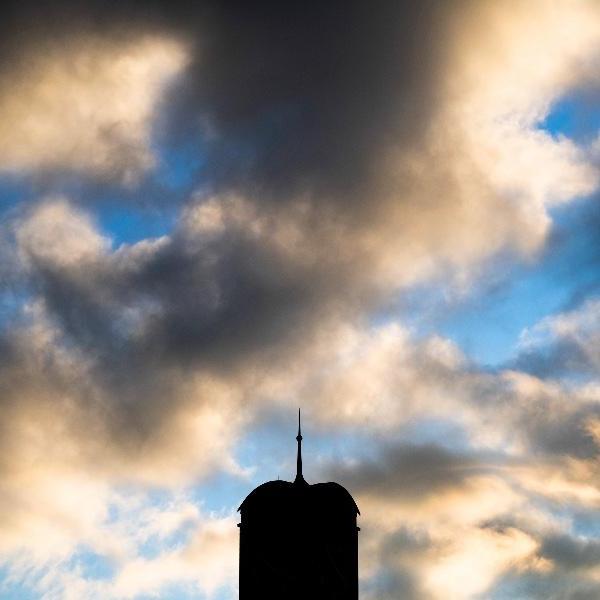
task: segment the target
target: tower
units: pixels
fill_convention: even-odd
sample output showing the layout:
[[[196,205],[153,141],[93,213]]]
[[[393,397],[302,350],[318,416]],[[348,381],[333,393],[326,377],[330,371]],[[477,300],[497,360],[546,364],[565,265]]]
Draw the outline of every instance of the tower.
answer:
[[[302,437],[299,411],[297,442],[297,467],[295,480],[291,482],[278,480],[261,484],[247,496],[240,506],[240,563],[239,568],[240,600],[358,600],[358,531],[357,522],[358,508],[349,492],[339,484],[333,482],[310,484],[304,479],[302,467]]]

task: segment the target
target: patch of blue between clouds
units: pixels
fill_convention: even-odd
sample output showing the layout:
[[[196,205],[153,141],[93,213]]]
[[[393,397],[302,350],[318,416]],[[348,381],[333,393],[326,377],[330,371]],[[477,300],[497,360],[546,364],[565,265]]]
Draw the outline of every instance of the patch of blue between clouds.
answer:
[[[196,506],[200,507],[203,514],[208,514],[216,516],[226,516],[235,513],[243,500],[252,488],[249,480],[236,474],[221,471],[211,475],[201,483],[197,484],[190,489],[190,499]]]
[[[35,194],[35,187],[30,178],[26,177],[7,174],[2,174],[0,177],[0,218],[3,221],[13,208],[22,202],[31,199]]]
[[[290,405],[290,409],[271,411],[249,429],[238,445],[236,453],[242,466],[248,465],[255,468],[250,478],[246,483],[246,490],[240,501],[255,487],[261,483],[279,478],[286,481],[293,481],[296,473],[297,433],[297,413]],[[316,424],[311,417],[309,409],[304,409],[302,417],[303,453],[303,475],[310,484],[318,482],[330,463],[337,463],[349,460],[372,457],[377,449],[377,443],[372,437],[357,428],[327,428]]]
[[[28,290],[4,284],[0,293],[0,334],[7,332],[9,328],[22,321],[24,316],[23,312],[23,308],[25,304],[33,299],[32,295]]]
[[[156,159],[156,165],[136,183],[130,186],[95,178],[81,173],[66,171],[47,174],[40,178],[26,174],[0,173],[0,221],[6,220],[18,208],[48,197],[65,197],[76,205],[80,205],[97,219],[104,233],[112,237],[115,247],[123,243],[131,244],[145,239],[159,237],[171,231],[182,205],[203,182],[203,142],[199,135],[178,139],[176,143],[156,134],[152,143],[152,149]]]
[[[136,600],[156,599],[157,597],[163,600],[208,600],[208,596],[200,591],[195,583],[170,583],[161,588],[160,594],[144,595],[136,596]],[[233,597],[230,590],[218,590],[210,596],[210,600],[232,600]]]
[[[200,133],[168,141],[164,135],[155,135],[152,144],[152,149],[156,159],[155,168],[136,186],[130,190],[120,190],[111,189],[103,201],[97,203],[98,215],[103,231],[111,237],[115,248],[124,243],[132,244],[148,238],[156,238],[170,233],[176,222],[182,206],[203,183],[204,152],[202,139]]]
[[[600,290],[600,241],[597,234],[600,223],[600,204],[597,197],[577,200],[554,209],[551,215],[553,226],[545,247],[533,261],[524,261],[514,256],[499,256],[487,264],[480,279],[469,294],[458,298],[445,296],[444,284],[437,281],[430,284],[416,287],[404,293],[396,306],[374,317],[373,323],[377,325],[399,318],[411,327],[416,338],[436,334],[450,339],[474,362],[484,367],[497,368],[514,357],[522,330],[533,326],[544,318],[554,314],[575,309],[589,297],[596,295]]]
[[[205,154],[203,141],[199,131],[184,137],[180,136],[175,140],[167,140],[165,136],[155,135],[152,145],[152,150],[157,159],[157,163],[153,174],[153,178],[168,189],[175,190],[187,190],[196,185],[202,177],[202,171],[205,166],[204,161]]]
[[[39,600],[39,593],[26,586],[20,581],[13,578],[8,568],[4,567],[0,567],[0,598],[3,600]]]
[[[293,482],[296,471],[296,455],[297,413],[291,409],[288,414],[281,411],[270,412],[257,422],[254,426],[249,428],[237,445],[235,452],[235,458],[242,468],[250,470],[247,477],[221,471],[195,486],[192,491],[192,500],[202,507],[203,513],[222,514],[235,512],[246,496],[260,484],[277,479]],[[303,419],[303,470],[305,478],[311,483],[321,481],[322,473],[327,464],[364,456],[375,449],[374,441],[366,436],[362,439],[353,432],[327,431],[321,428],[317,429],[312,423],[309,414],[304,414]]]
[[[600,539],[600,522],[598,518],[597,510],[593,507],[589,508],[580,508],[568,511],[565,508],[565,519],[571,520],[573,532],[576,535],[598,540]]]
[[[124,243],[132,244],[145,239],[156,238],[170,233],[177,220],[182,204],[187,201],[197,185],[201,184],[202,151],[200,143],[190,139],[180,140],[179,145],[154,142],[153,150],[157,158],[156,168],[137,186],[126,193],[122,192],[120,197],[116,190],[112,190],[109,196],[104,201],[97,204],[99,220],[103,231],[111,237],[115,248]]]
[[[98,218],[100,226],[102,232],[110,237],[115,249],[123,244],[133,244],[145,240],[158,238],[170,234],[176,222],[178,212],[176,208],[162,207],[153,207],[149,209],[142,210],[126,203],[110,202],[100,207],[98,211]]]
[[[600,223],[599,200],[595,197],[580,200],[556,209],[552,213],[553,229],[545,249],[539,259],[530,264],[516,263],[509,270],[504,272],[494,286],[442,316],[440,332],[455,341],[477,362],[493,366],[498,365],[510,359],[514,354],[522,331],[550,315],[575,309],[588,297],[596,294],[600,286],[600,242],[597,237],[597,228]]]
[[[109,581],[117,575],[118,571],[118,567],[115,561],[108,557],[94,552],[85,548],[79,548],[70,558],[67,567],[71,571],[78,572],[80,576],[88,581]]]
[[[459,301],[448,301],[439,283],[417,287],[405,294],[399,306],[397,315],[412,326],[417,337],[437,333],[452,340],[476,363],[492,368],[500,366],[514,357],[521,332],[547,316],[578,307],[587,297],[596,295],[600,289],[600,242],[597,237],[600,226],[600,209],[598,196],[574,200],[551,211],[553,229],[545,248],[539,257],[530,263],[519,261],[512,257],[499,257],[490,266],[492,271],[487,280],[478,286],[474,293]],[[600,104],[596,101],[599,91],[577,90],[559,99],[538,127],[556,137],[568,137],[579,143],[588,143],[597,137],[600,129]],[[373,323],[380,324],[396,317],[392,311],[374,316]]]
[[[548,114],[538,125],[538,129],[545,131],[556,137],[564,136],[578,142],[588,142],[595,138],[600,130],[600,105],[598,101],[599,90],[576,90],[558,99],[552,106]]]
[[[134,595],[135,600],[147,600],[159,598],[163,600],[208,600],[209,596],[201,592],[196,583],[166,583],[158,593],[146,594],[138,594]],[[22,583],[5,580],[8,575],[4,570],[0,569],[0,600],[40,600],[40,591]],[[233,596],[231,590],[223,588],[215,591],[210,596],[210,600],[232,600]],[[84,576],[89,582],[99,578],[93,576],[93,559],[89,565],[80,564],[83,568],[79,575]],[[109,580],[110,576],[101,579]]]
[[[182,522],[167,535],[151,535],[138,545],[137,550],[140,557],[150,560],[155,558],[162,553],[179,548],[185,545],[195,530],[196,526],[195,520],[191,518]],[[152,489],[146,491],[143,508],[164,511],[170,510],[172,502],[176,499],[171,489]],[[121,513],[112,505],[109,514],[109,523],[121,523],[128,520],[129,516],[127,512]],[[124,488],[119,491],[126,496],[129,490]],[[132,489],[132,494],[140,490]],[[202,503],[196,502],[197,507]]]

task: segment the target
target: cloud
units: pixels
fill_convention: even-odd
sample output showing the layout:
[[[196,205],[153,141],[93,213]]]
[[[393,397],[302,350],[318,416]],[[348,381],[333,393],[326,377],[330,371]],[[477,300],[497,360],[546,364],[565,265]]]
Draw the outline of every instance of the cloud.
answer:
[[[364,491],[377,490],[376,494],[391,495],[395,500],[402,499],[424,501],[430,496],[435,496],[453,488],[462,488],[467,480],[485,472],[485,469],[478,465],[473,457],[456,455],[439,447],[429,445],[427,446],[403,446],[390,448],[370,464],[362,464],[358,467],[349,467],[331,473],[331,479],[347,481],[350,488],[360,495]]]
[[[43,40],[23,45],[19,56],[14,56],[10,67],[5,63],[0,78],[2,83],[0,97],[0,170],[10,173],[25,174],[51,172],[74,172],[131,184],[156,163],[151,146],[151,127],[156,117],[165,88],[185,67],[187,56],[185,46],[177,40],[155,34],[139,35],[130,37],[72,36],[66,39]]]
[[[70,267],[80,268],[92,263],[107,249],[108,241],[97,232],[93,224],[85,215],[73,213],[65,199],[57,198],[49,201],[42,205],[22,224],[17,233],[17,243],[23,255],[24,260],[33,262],[40,261],[56,268],[66,268]]]
[[[8,579],[13,582],[26,581],[43,600],[59,598],[134,598],[146,593],[155,594],[170,584],[182,584],[209,596],[220,590],[234,590],[237,582],[236,567],[237,530],[234,516],[203,513],[185,494],[167,494],[158,503],[152,494],[104,488],[105,492],[96,498],[95,503],[105,505],[106,509],[99,512],[71,508],[72,514],[79,514],[85,521],[85,529],[71,531],[67,540],[65,516],[54,515],[54,530],[47,530],[46,548],[39,544],[37,536],[21,538],[21,547],[13,550],[7,572]],[[89,577],[82,567],[86,558],[98,561],[111,577]],[[62,528],[65,545],[62,549],[48,544]],[[90,497],[84,498],[80,493],[72,499],[73,505],[90,507]],[[45,554],[31,553],[35,546]],[[38,523],[34,523],[31,530],[39,532]],[[159,546],[164,550],[157,553],[151,549]],[[65,491],[80,491],[75,487]]]
[[[487,372],[470,363],[446,342],[431,340],[417,342],[405,335],[384,336],[380,333],[345,346],[338,368],[327,374],[337,395],[321,397],[324,387],[312,388],[314,401],[334,428],[333,407],[344,422],[376,431],[378,452],[325,468],[325,478],[339,481],[352,490],[361,509],[362,588],[375,596],[406,589],[409,597],[454,598],[494,597],[497,590],[519,597],[572,597],[595,590],[594,578],[593,541],[577,538],[564,514],[585,508],[596,512],[599,501],[597,459],[599,449],[592,425],[598,417],[597,390],[593,385],[544,380],[516,371]],[[429,420],[436,443],[415,445],[403,442],[417,423],[425,433],[429,417],[459,424],[466,437],[443,437]],[[558,572],[569,574],[559,585]],[[374,384],[377,391],[371,396],[368,392]],[[359,412],[350,408],[356,401]],[[572,575],[579,568],[582,576]]]
[[[116,579],[113,593],[117,597],[132,598],[144,593],[153,593],[169,582],[181,582],[190,581],[210,596],[220,588],[227,586],[234,589],[237,578],[237,550],[239,543],[235,520],[232,516],[219,519],[213,519],[201,525],[184,548],[163,554],[151,559],[137,559],[126,564]]]
[[[515,365],[527,371],[547,377],[558,377],[566,373],[593,376],[600,370],[600,341],[599,324],[600,301],[591,297],[576,309],[548,317],[522,333],[520,341],[520,352],[515,361]]]
[[[571,533],[569,522],[562,516],[566,505],[572,506],[583,500],[565,492],[556,494],[548,482],[557,477],[560,467],[554,473],[545,471],[543,463],[528,455],[516,461],[514,456],[497,454],[490,460],[482,460],[482,448],[471,448],[452,452],[439,446],[415,448],[398,445],[392,448],[388,447],[375,459],[364,459],[342,468],[336,467],[327,473],[352,489],[361,507],[361,546],[363,550],[362,588],[369,594],[390,593],[389,589],[406,590],[409,597],[466,599],[480,596],[495,597],[496,591],[506,589],[516,581],[549,582],[555,574],[563,573],[572,578],[560,585],[547,583],[546,593],[576,593],[587,586],[585,571],[593,580],[596,567],[594,539],[583,539]],[[418,454],[425,454],[427,459],[417,462]],[[581,570],[582,577],[573,577],[575,570]],[[530,588],[531,597],[543,597],[534,592]],[[521,597],[530,597],[521,587]],[[589,506],[597,507],[597,497]]]
[[[572,569],[596,567],[600,564],[600,544],[595,540],[578,539],[565,535],[554,535],[545,539],[541,549],[542,554],[546,557],[562,567],[568,570]]]
[[[496,465],[479,463],[477,469],[472,466],[479,460],[476,452],[462,458],[439,447],[417,449],[399,447],[382,455],[376,463],[360,463],[348,471],[335,474],[355,492],[361,509],[361,546],[370,558],[363,561],[363,588],[385,592],[391,582],[399,592],[408,573],[413,597],[467,599],[486,592],[506,569],[515,565],[527,565],[534,560],[538,542],[532,534],[517,527],[489,528],[486,520],[521,511],[527,506],[526,499],[509,482],[505,472]],[[427,454],[428,459],[419,464],[416,460],[418,453]],[[427,461],[439,456],[433,467]],[[409,474],[406,464],[414,458]],[[400,461],[406,463],[399,468],[395,468]],[[386,471],[386,477],[378,477],[382,471]]]
[[[575,9],[562,5],[539,20],[536,6],[518,3],[516,12],[499,10],[490,3],[480,3],[472,18],[461,11],[423,10],[406,3],[362,14],[354,8],[318,16],[325,23],[360,17],[362,28],[336,27],[334,35],[303,28],[311,17],[304,11],[283,23],[279,10],[265,10],[260,20],[251,18],[243,36],[233,24],[237,16],[224,8],[209,22],[214,32],[198,68],[194,109],[202,114],[210,125],[208,156],[219,187],[262,203],[268,198],[278,203],[304,201],[338,233],[330,256],[357,248],[351,262],[365,265],[378,284],[411,282],[448,266],[462,271],[506,246],[528,255],[540,249],[551,223],[546,209],[555,203],[593,192],[598,176],[585,151],[566,139],[557,139],[537,128],[555,99],[594,73],[581,65],[594,50],[597,39],[593,4],[583,3]],[[336,76],[322,77],[327,64],[320,60],[297,67],[295,62],[314,55],[325,44],[329,50],[323,56],[348,68],[329,68]],[[532,35],[546,48],[552,39],[552,55],[529,48]],[[247,94],[229,93],[241,75]],[[264,32],[293,28],[292,34],[273,37]],[[271,79],[278,82],[275,90],[262,82]],[[347,91],[369,89],[368,96]],[[480,72],[486,72],[486,85],[481,85]],[[419,42],[424,36],[430,41],[425,48]],[[291,69],[281,58],[290,55]],[[367,49],[362,36],[372,39]],[[271,121],[260,115],[277,115]]]

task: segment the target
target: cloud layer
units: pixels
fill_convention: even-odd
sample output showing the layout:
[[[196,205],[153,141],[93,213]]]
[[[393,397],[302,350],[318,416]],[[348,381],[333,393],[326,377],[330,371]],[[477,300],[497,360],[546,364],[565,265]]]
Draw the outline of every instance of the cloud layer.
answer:
[[[597,514],[600,496],[597,459],[600,442],[598,299],[592,298],[528,325],[510,363],[489,370],[440,332],[416,332],[394,308],[404,296],[431,285],[448,297],[469,297],[499,260],[535,265],[549,238],[558,207],[593,199],[599,183],[596,145],[556,134],[543,125],[553,106],[574,91],[599,89],[600,15],[595,2],[515,2],[413,2],[340,3],[298,8],[272,3],[126,3],[120,8],[99,5],[7,8],[0,82],[0,171],[28,185],[4,216],[1,234],[4,320],[0,340],[0,551],[10,578],[48,598],[131,598],[181,585],[209,595],[224,587],[232,593],[236,533],[231,512],[241,499],[228,497],[219,515],[197,509],[188,489],[219,472],[235,480],[251,477],[240,443],[270,418],[302,403],[317,430],[354,438],[348,461],[323,461],[322,474],[345,483],[356,495],[362,512],[362,574],[365,597],[380,598],[581,598],[598,592],[597,532],[578,523]],[[105,222],[100,188],[123,194],[117,202],[140,214],[168,206],[177,216],[164,233],[126,242]],[[192,177],[194,189],[183,202],[155,178],[165,164]],[[109,577],[88,576],[72,562],[83,550],[111,563]],[[199,154],[188,164],[168,163],[176,147],[193,147]],[[171,498],[166,504],[152,497],[157,490]],[[371,456],[359,447],[366,438]]]

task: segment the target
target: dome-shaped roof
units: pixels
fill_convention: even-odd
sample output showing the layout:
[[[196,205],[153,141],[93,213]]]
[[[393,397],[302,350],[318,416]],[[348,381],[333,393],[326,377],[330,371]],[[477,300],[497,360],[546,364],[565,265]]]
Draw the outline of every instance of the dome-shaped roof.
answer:
[[[279,480],[275,480],[264,483],[255,488],[244,500],[238,509],[240,511],[257,504],[264,505],[274,503],[284,502],[290,499],[293,492],[294,484],[290,482]]]
[[[360,514],[358,507],[349,492],[342,486],[334,482],[318,483],[313,485],[294,483],[278,480],[264,483],[255,488],[243,501],[238,510],[242,512],[256,508],[267,511],[269,507],[277,507],[279,510],[296,506],[310,508],[323,511],[348,509],[355,514]]]
[[[356,514],[360,514],[358,507],[350,493],[342,486],[335,482],[329,482],[325,483],[318,483],[310,486],[311,494],[317,504],[322,505],[329,504],[339,506],[346,506],[352,509]]]

